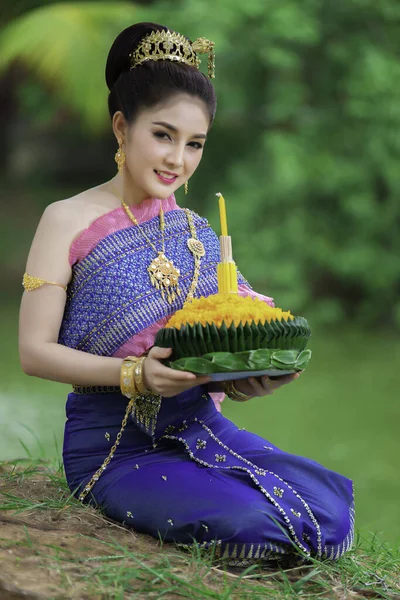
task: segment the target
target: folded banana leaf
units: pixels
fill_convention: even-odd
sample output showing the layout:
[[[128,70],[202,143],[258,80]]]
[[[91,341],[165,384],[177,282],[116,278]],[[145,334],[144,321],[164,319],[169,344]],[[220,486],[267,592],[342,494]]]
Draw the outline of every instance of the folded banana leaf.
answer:
[[[295,351],[300,352],[305,349],[311,333],[307,320],[302,317],[295,317],[287,320],[266,322],[263,325],[254,321],[236,326],[233,322],[228,328],[223,321],[220,328],[213,324],[208,324],[204,326],[199,323],[182,325],[180,329],[172,328],[164,328],[159,330],[156,336],[155,345],[163,347],[169,347],[173,349],[170,361],[191,357],[201,357],[208,353],[218,353],[223,352],[231,354],[262,349]]]
[[[167,366],[174,369],[182,371],[188,371],[199,375],[216,373],[233,372],[254,371],[265,370],[270,368],[287,371],[288,370],[299,371],[305,368],[311,356],[311,351],[307,349],[302,351],[294,350],[278,350],[260,349],[236,353],[222,352],[209,353],[199,357],[186,357],[178,359],[174,361],[166,361]]]

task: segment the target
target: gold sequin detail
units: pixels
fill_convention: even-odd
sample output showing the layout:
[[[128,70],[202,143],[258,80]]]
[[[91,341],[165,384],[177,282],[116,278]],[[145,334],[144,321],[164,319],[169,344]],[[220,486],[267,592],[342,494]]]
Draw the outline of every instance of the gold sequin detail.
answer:
[[[282,498],[284,493],[284,490],[281,488],[274,486],[274,495],[280,498]]]
[[[215,453],[215,458],[216,462],[226,462],[226,455],[216,454]]]

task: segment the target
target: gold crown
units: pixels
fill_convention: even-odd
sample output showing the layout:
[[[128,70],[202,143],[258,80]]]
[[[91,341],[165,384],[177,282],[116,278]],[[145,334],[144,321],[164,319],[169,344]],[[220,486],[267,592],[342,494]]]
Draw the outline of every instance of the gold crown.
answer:
[[[131,59],[131,69],[148,60],[169,60],[184,63],[199,69],[201,62],[196,53],[201,54],[208,54],[208,75],[211,79],[215,77],[215,65],[214,42],[200,37],[191,44],[183,35],[164,30],[162,31],[153,31],[142,39],[136,50],[129,55]]]

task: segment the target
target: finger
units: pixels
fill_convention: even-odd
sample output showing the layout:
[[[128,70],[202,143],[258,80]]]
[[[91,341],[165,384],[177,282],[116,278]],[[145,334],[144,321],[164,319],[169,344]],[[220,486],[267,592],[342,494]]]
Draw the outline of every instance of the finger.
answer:
[[[273,389],[277,389],[283,385],[287,384],[299,378],[299,373],[294,373],[296,374],[291,374],[283,376],[281,376],[277,379],[271,380],[269,380],[271,385]]]
[[[251,386],[253,390],[253,394],[251,395],[264,396],[271,393],[272,393],[273,390],[268,387],[268,383],[266,381],[266,385],[263,385],[258,379],[254,377],[249,377],[248,381]]]
[[[172,348],[165,348],[153,346],[150,351],[147,358],[148,359],[156,360],[158,364],[156,370],[153,375],[166,377],[174,379],[180,381],[192,380],[196,378],[196,375],[188,372],[180,371],[168,367],[161,362],[160,361],[167,358],[171,355]]]
[[[203,376],[195,379],[193,382],[184,384],[181,391],[186,391],[193,388],[203,385],[207,384],[211,379],[211,378]]]
[[[211,377],[204,375],[198,375],[192,372],[182,371],[174,369],[160,365],[159,369],[157,369],[157,375],[167,378],[176,382],[183,381],[187,381],[196,382],[195,385],[200,385],[207,382],[211,381]]]
[[[211,377],[205,375],[199,376],[191,372],[181,371],[167,367],[155,360],[155,364],[152,375],[157,378],[157,382],[160,387],[170,383],[175,387],[180,384],[185,384],[188,390],[191,387],[207,384],[211,381]]]
[[[153,346],[150,351],[148,355],[149,357],[158,359],[159,360],[168,358],[171,354],[172,352],[172,348],[166,348],[155,346]]]
[[[167,397],[171,397],[203,384],[207,383],[209,381],[202,381],[209,378],[202,377],[198,379],[195,383],[183,383],[179,384],[175,383],[172,384],[170,380],[168,382],[164,382],[160,384],[160,389],[164,390],[161,395]]]
[[[203,385],[208,383],[212,380],[210,376],[202,375],[197,375],[193,373],[190,373],[191,376],[192,374],[194,378],[192,381],[191,386],[193,387]]]
[[[210,382],[212,378],[203,379],[207,376],[199,376],[193,373],[189,372],[176,370],[166,366],[160,363],[159,370],[157,370],[157,375],[161,375],[170,377],[175,380],[179,381],[194,380],[197,378],[202,379],[196,384],[199,385]],[[159,361],[168,358],[172,352],[172,348],[166,348],[155,346],[153,346],[148,354],[148,358],[155,359]]]

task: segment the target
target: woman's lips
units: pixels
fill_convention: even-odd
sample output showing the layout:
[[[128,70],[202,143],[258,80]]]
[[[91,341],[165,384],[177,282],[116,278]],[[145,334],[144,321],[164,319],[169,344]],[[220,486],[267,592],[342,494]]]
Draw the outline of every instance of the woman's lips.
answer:
[[[178,176],[172,175],[163,174],[160,172],[155,170],[155,172],[159,180],[164,183],[168,185],[169,185],[175,182]]]

